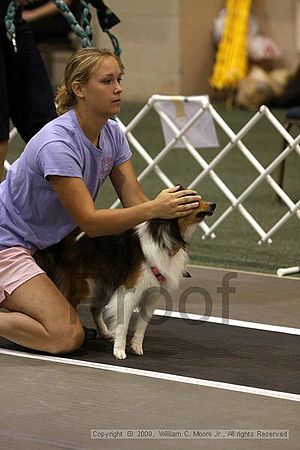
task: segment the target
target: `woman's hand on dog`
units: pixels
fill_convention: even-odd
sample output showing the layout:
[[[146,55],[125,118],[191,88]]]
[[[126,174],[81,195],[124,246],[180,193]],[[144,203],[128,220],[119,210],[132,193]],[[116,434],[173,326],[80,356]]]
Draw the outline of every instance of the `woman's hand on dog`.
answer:
[[[150,202],[152,210],[152,218],[156,218],[169,219],[181,217],[185,216],[191,213],[194,209],[198,207],[201,199],[201,196],[198,195],[196,191],[189,189],[178,190],[182,188],[179,186],[175,186],[175,187],[162,190],[156,198]]]

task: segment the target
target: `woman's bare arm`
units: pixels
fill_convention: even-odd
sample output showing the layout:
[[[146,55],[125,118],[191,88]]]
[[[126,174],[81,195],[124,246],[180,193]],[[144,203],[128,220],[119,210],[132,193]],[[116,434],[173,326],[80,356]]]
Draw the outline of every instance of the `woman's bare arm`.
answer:
[[[82,179],[78,178],[55,176],[49,176],[49,180],[59,199],[62,204],[72,217],[79,227],[91,237],[113,234],[124,231],[135,226],[143,221],[158,217],[163,218],[172,218],[184,216],[192,212],[193,208],[197,207],[200,197],[191,190],[178,191],[178,188],[172,188],[163,190],[154,200],[143,202],[137,205],[120,209],[96,209],[92,198],[87,188]]]
[[[134,206],[145,202],[149,200],[144,193],[138,181],[137,180],[135,172],[130,159],[126,162],[114,167],[111,173],[110,178],[118,196],[121,201],[123,206],[126,207]]]

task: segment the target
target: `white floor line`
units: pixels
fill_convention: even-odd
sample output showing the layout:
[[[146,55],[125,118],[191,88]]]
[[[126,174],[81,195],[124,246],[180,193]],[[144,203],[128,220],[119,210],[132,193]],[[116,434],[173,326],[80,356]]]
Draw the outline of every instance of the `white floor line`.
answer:
[[[139,376],[161,380],[177,382],[205,387],[237,392],[275,398],[285,400],[300,402],[300,395],[286,392],[276,391],[246,386],[213,381],[164,373],[144,370],[105,364],[77,360],[73,359],[27,353],[16,351],[1,349],[0,347],[0,354],[36,360],[41,360],[56,363],[78,366],[86,368],[90,368],[104,370],[114,372]]]
[[[249,271],[232,268],[217,267],[211,266],[203,266],[191,263],[192,264],[188,264],[188,267],[199,269],[201,269],[228,272],[235,272],[250,275],[256,276],[269,277],[278,279],[283,280],[287,280],[300,281],[300,278],[290,276],[278,277],[277,273],[272,274],[270,273],[259,272]]]
[[[208,317],[190,313],[184,313],[176,311],[168,311],[157,309],[154,311],[154,315],[161,316],[190,320],[207,322],[239,327],[267,331],[289,334],[294,335],[300,335],[300,329],[281,326],[272,325],[260,323],[250,322],[211,316]]]

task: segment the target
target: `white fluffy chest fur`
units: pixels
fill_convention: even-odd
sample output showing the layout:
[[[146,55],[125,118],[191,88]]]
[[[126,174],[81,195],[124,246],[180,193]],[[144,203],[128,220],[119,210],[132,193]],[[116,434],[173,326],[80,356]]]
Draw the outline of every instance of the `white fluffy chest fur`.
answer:
[[[155,278],[151,270],[152,267],[156,267],[165,278],[164,285],[167,289],[176,289],[178,286],[188,260],[187,252],[183,249],[181,249],[174,255],[170,255],[168,250],[162,247],[156,242],[154,240],[147,229],[147,225],[143,223],[137,227],[143,253],[146,261],[144,268],[153,281]],[[171,239],[167,235],[164,239]]]

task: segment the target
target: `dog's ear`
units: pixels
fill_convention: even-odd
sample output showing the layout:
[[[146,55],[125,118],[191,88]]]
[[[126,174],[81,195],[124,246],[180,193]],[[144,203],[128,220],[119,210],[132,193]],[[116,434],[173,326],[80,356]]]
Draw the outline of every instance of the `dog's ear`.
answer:
[[[178,184],[175,186],[179,186],[179,191],[186,190],[187,188],[182,186],[181,184]],[[190,194],[188,195],[192,195],[194,194]]]

